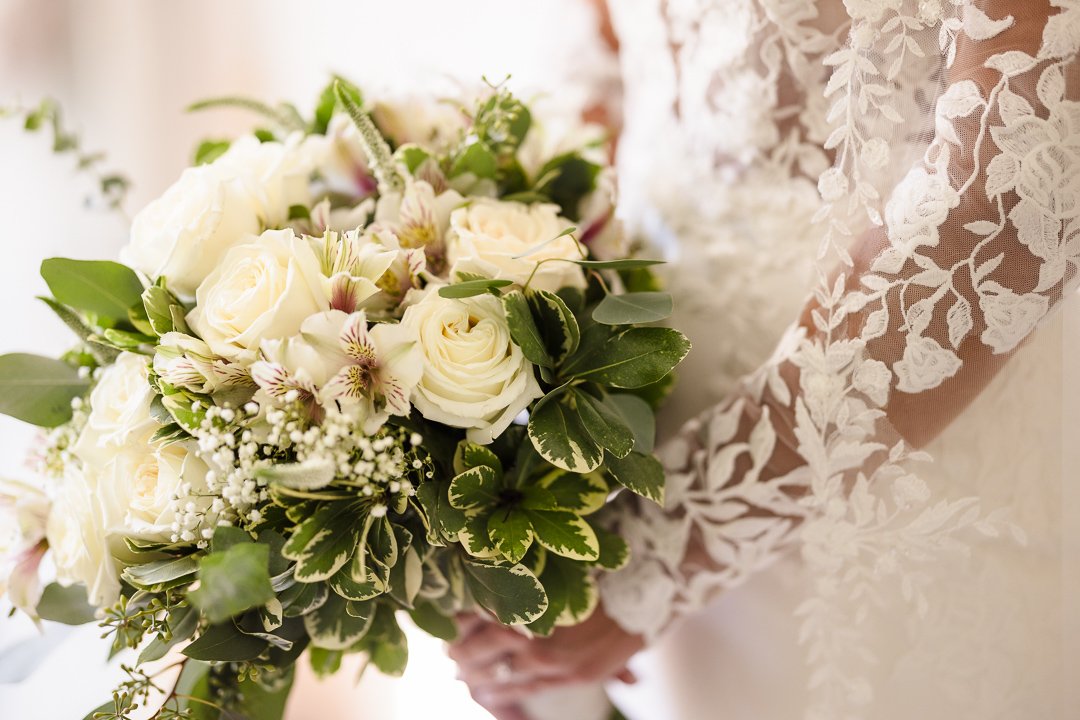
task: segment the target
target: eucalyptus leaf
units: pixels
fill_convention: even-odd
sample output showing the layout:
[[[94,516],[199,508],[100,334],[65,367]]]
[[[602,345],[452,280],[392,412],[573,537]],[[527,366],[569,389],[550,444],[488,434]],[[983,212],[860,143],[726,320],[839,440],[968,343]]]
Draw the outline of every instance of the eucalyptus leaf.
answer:
[[[461,299],[483,294],[513,284],[511,280],[499,279],[483,279],[481,280],[469,280],[441,287],[438,292],[441,297],[451,299]]]
[[[669,328],[644,327],[630,329],[617,335],[590,352],[579,352],[562,367],[564,373],[577,379],[584,379],[604,385],[621,388],[639,388],[656,382],[671,372],[682,360],[690,350],[690,343],[680,332]]]
[[[0,412],[28,423],[42,427],[55,427],[71,419],[72,414],[71,401],[85,393],[91,384],[87,378],[81,377],[76,369],[59,360],[31,354],[15,353],[0,356]]]
[[[270,581],[268,566],[270,548],[264,544],[244,543],[235,545],[222,552],[214,552],[204,557],[199,564],[198,586],[188,592],[188,597],[211,623],[219,623],[248,610],[262,606],[275,597]]]
[[[673,310],[673,301],[670,294],[661,292],[638,292],[619,295],[609,294],[594,308],[592,316],[596,322],[609,325],[626,325],[650,323],[660,321],[670,317]]]
[[[88,603],[86,587],[82,585],[76,585],[64,586],[54,582],[44,588],[35,610],[38,616],[42,619],[69,625],[80,625],[96,620],[95,609]]]
[[[231,621],[216,625],[211,625],[197,638],[180,652],[188,657],[209,662],[222,662],[229,661],[236,662],[252,660],[259,656],[269,646],[263,639],[243,633]]]
[[[140,302],[144,287],[133,270],[117,262],[97,260],[76,260],[65,258],[49,258],[41,263],[41,273],[55,299],[59,302],[74,309],[91,313],[100,318],[115,322],[127,320],[128,310]]]

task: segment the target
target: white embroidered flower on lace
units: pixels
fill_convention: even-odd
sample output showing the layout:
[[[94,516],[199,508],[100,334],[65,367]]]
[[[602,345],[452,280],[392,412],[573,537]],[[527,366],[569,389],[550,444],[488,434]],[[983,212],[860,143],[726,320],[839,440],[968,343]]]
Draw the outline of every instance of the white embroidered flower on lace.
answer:
[[[1017,294],[995,282],[991,281],[979,286],[979,302],[987,326],[981,336],[982,342],[991,347],[998,354],[1010,351],[1028,336],[1049,310],[1049,298],[1036,293]]]
[[[896,187],[885,211],[889,239],[893,246],[907,253],[912,253],[918,246],[937,246],[940,240],[939,229],[948,217],[950,211],[959,205],[960,196],[950,183],[947,176],[940,174],[931,174],[921,166],[912,169]]]
[[[859,364],[853,375],[853,382],[855,389],[866,395],[878,406],[884,406],[887,402],[893,376],[886,363],[876,360],[867,360]]]
[[[962,364],[958,356],[950,350],[944,348],[932,338],[907,335],[903,358],[894,365],[893,369],[898,378],[897,389],[903,392],[916,393],[934,388],[958,372]]]
[[[879,169],[884,167],[888,164],[890,157],[890,147],[887,141],[882,138],[871,138],[861,147],[861,158],[863,163],[868,167],[872,169]]]

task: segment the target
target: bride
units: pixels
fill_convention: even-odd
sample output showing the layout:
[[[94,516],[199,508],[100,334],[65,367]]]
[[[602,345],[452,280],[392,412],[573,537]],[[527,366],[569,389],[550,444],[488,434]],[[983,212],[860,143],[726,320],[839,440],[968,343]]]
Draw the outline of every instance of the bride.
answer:
[[[538,690],[632,674],[624,666],[645,645],[653,662],[634,661],[639,687],[612,687],[630,718],[1060,718],[1078,701],[1068,668],[1080,658],[1080,638],[1069,612],[1078,598],[1075,534],[1080,356],[1077,274],[1080,256],[1080,6],[1079,0],[620,0],[609,7],[626,93],[619,153],[621,204],[630,228],[673,256],[668,283],[695,349],[683,367],[664,422],[668,491],[664,509],[625,496],[608,520],[633,540],[633,562],[602,582],[601,607],[589,622],[538,641],[478,620],[451,651],[477,699],[501,719],[524,718],[519,704]]]

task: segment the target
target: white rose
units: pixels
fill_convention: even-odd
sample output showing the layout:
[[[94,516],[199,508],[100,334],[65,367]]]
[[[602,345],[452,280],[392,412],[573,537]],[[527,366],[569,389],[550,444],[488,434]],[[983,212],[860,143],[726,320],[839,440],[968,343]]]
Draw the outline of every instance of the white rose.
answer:
[[[118,599],[120,589],[117,564],[109,550],[107,530],[97,497],[95,483],[85,474],[73,466],[69,466],[60,485],[46,525],[46,535],[59,580],[66,583],[81,583],[85,585],[90,603],[99,607],[111,605]]]
[[[296,236],[291,229],[267,231],[253,241],[230,250],[218,266],[196,290],[196,306],[188,316],[188,322],[216,355],[235,360],[252,360],[262,340],[288,337],[298,332],[304,319],[329,307],[319,260],[310,241]]]
[[[186,445],[179,442],[154,450],[148,444],[144,452],[120,452],[104,467],[98,478],[98,490],[105,526],[114,534],[167,542],[174,531],[175,505],[174,498],[183,498],[206,488],[207,465]]]
[[[401,325],[414,329],[419,337],[424,363],[423,375],[413,394],[413,403],[425,418],[455,427],[467,428],[470,441],[487,444],[504,431],[511,421],[535,399],[544,395],[534,376],[534,369],[511,339],[502,304],[497,297],[487,294],[462,300],[442,298],[433,290],[420,302],[406,309]]]
[[[531,287],[554,292],[565,287],[586,287],[584,273],[578,265],[557,259],[581,259],[582,255],[574,239],[569,236],[555,237],[574,224],[558,215],[559,207],[549,204],[528,204],[476,198],[469,206],[457,209],[451,215],[448,239],[448,259],[452,267],[451,275],[459,273],[473,273],[496,279],[507,279],[523,286],[532,274]]]
[[[120,354],[115,363],[105,369],[90,396],[91,409],[87,421],[74,447],[74,453],[83,463],[100,466],[121,449],[143,447],[148,433],[159,427],[149,412],[154,395],[148,381],[147,357],[127,352]]]
[[[189,298],[230,248],[266,227],[278,226],[286,222],[290,205],[310,205],[311,198],[308,180],[312,169],[308,153],[298,151],[305,143],[297,135],[285,143],[261,143],[253,137],[245,137],[234,143],[227,152],[210,164],[187,169],[163,195],[146,206],[133,220],[130,244],[121,251],[121,260],[152,277],[165,276],[171,289]]]

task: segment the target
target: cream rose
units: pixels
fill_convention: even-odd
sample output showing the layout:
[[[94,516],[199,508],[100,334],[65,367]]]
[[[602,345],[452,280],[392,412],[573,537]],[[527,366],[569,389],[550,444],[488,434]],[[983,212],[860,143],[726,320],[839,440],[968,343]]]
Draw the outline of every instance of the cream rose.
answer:
[[[300,151],[306,142],[295,136],[286,143],[261,143],[253,137],[242,138],[213,163],[186,169],[176,183],[139,213],[133,221],[130,243],[121,251],[121,260],[152,277],[165,276],[171,289],[189,298],[230,248],[263,229],[285,224],[290,205],[310,205],[309,179],[312,169],[311,153]]]
[[[567,286],[584,288],[586,283],[582,269],[573,263],[557,261],[539,263],[546,260],[583,258],[576,242],[569,236],[555,237],[574,224],[558,215],[558,206],[547,204],[527,204],[486,199],[477,199],[467,206],[454,211],[451,215],[447,244],[448,259],[452,267],[452,275],[459,273],[473,273],[496,279],[507,279],[522,285],[532,276],[531,287],[554,292]]]
[[[113,455],[125,448],[138,448],[145,445],[145,437],[159,425],[151,416],[150,410],[154,395],[148,383],[147,357],[127,352],[120,354],[115,363],[104,370],[90,397],[91,408],[87,421],[74,447],[74,453],[83,463],[100,467]]]
[[[401,324],[418,333],[424,364],[423,375],[413,393],[413,403],[423,416],[432,421],[467,429],[470,441],[485,444],[497,437],[530,402],[543,394],[535,378],[534,369],[511,339],[501,302],[491,294],[460,300],[442,298],[433,290],[420,302],[406,310]]]
[[[73,466],[68,466],[64,479],[60,485],[46,525],[46,535],[59,580],[65,583],[81,583],[86,586],[89,602],[98,607],[112,605],[119,597],[118,567],[108,547],[109,540],[93,478]]]
[[[205,488],[208,467],[186,444],[177,443],[153,450],[148,443],[144,452],[121,452],[103,468],[98,478],[98,490],[105,526],[113,534],[167,542],[174,531],[175,511],[174,498],[188,496]]]
[[[253,359],[262,340],[288,337],[297,333],[303,320],[313,314],[327,310],[329,305],[319,260],[309,239],[296,237],[292,230],[268,230],[253,241],[230,250],[219,265],[196,290],[196,306],[188,316],[188,322],[215,354],[232,360],[247,361]]]

